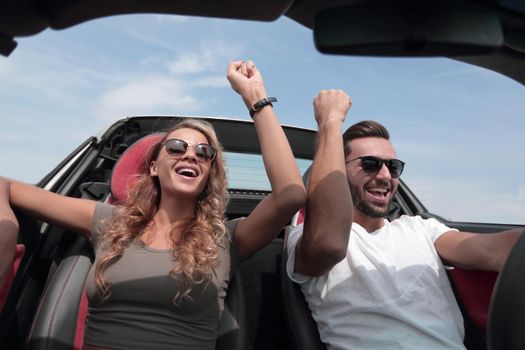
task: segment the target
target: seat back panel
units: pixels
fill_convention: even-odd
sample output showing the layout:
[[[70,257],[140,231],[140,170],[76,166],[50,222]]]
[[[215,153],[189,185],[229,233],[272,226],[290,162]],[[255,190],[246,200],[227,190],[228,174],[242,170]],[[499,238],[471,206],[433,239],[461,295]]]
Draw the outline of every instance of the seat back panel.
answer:
[[[466,315],[479,329],[486,333],[488,320],[489,308],[494,285],[498,275],[496,272],[466,270],[459,268],[455,268],[448,273],[454,287],[458,301],[463,308]]]
[[[25,254],[25,246],[22,244],[17,244],[15,249],[15,253],[11,267],[9,270],[9,273],[5,280],[3,285],[0,288],[0,314],[2,311],[9,294],[12,285],[14,281],[19,268],[23,258]]]

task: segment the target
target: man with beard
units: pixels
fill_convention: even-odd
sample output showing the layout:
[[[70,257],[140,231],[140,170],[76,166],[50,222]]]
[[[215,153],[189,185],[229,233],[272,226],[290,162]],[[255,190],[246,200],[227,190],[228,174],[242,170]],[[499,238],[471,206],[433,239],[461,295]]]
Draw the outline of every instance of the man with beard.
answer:
[[[405,216],[390,222],[386,219],[404,167],[389,140],[389,133],[381,124],[371,121],[360,122],[350,127],[341,138],[342,124],[351,105],[351,99],[341,90],[325,90],[314,98],[314,111],[319,130],[317,148],[308,184],[305,222],[290,233],[287,242],[288,255],[287,272],[291,279],[300,284],[319,329],[322,341],[332,349],[463,349],[463,320],[447,277],[443,264],[473,269],[499,271],[521,233],[517,230],[494,234],[481,234],[462,232],[448,227],[433,219]]]

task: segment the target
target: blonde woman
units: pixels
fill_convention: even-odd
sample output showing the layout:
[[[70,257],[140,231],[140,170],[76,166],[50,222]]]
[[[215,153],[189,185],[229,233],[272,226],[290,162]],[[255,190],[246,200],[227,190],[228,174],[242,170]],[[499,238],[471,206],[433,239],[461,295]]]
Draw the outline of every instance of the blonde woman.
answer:
[[[89,312],[85,337],[85,349],[214,349],[218,324],[229,279],[237,259],[251,255],[271,242],[305,200],[305,190],[290,147],[270,104],[263,98],[267,97],[262,77],[252,61],[229,63],[227,76],[233,89],[240,94],[253,117],[272,191],[246,218],[229,221],[224,219],[228,196],[225,171],[221,146],[211,124],[189,118],[174,126],[150,149],[144,173],[133,188],[126,202],[118,206],[58,195],[27,184],[0,178],[0,188],[9,189],[0,201],[8,197],[10,204],[43,220],[85,235],[94,243],[96,259],[87,281]]]

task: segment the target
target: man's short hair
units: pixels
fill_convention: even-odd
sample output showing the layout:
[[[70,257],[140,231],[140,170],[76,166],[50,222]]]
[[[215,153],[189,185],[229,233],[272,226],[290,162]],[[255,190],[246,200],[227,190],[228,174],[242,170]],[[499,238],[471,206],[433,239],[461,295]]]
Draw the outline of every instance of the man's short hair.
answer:
[[[369,120],[365,120],[357,123],[351,126],[344,132],[343,136],[344,148],[344,153],[346,157],[351,151],[350,144],[352,140],[365,137],[379,137],[388,140],[390,139],[390,135],[387,129],[381,124],[377,122]]]

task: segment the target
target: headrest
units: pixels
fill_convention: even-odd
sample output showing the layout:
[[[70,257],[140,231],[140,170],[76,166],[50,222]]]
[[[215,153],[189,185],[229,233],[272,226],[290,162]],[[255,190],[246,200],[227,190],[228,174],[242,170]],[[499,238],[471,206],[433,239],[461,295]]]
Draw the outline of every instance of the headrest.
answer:
[[[145,165],[145,159],[150,148],[165,135],[161,133],[156,133],[145,136],[136,141],[123,152],[113,169],[111,181],[111,195],[110,202],[113,203],[123,201],[128,197],[128,190],[137,180],[137,175],[143,174],[146,170]]]
[[[299,211],[294,217],[294,225],[292,226],[296,226],[300,224],[304,223],[305,215],[305,207],[301,207]]]

